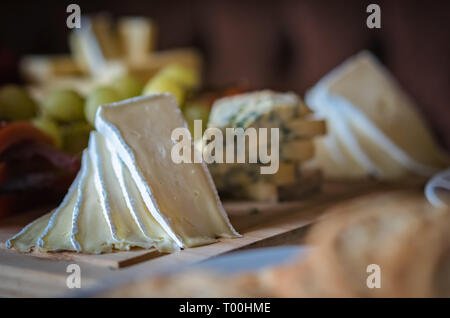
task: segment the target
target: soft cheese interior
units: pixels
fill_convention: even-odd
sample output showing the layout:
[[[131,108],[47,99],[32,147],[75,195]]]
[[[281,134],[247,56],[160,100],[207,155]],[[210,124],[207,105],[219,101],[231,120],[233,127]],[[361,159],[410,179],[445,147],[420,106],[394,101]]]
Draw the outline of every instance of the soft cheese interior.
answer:
[[[72,251],[90,253],[110,252],[114,249],[125,250],[135,246],[145,248],[154,247],[163,252],[172,252],[184,247],[191,247],[214,242],[219,237],[235,237],[239,236],[230,223],[220,201],[208,170],[204,164],[185,163],[177,164],[172,161],[170,154],[174,142],[171,138],[172,130],[185,125],[175,100],[172,96],[164,94],[138,98],[115,104],[102,106],[97,114],[96,123],[97,130],[91,133],[88,149],[83,152],[82,167],[59,207],[26,226],[23,230],[7,241],[7,245],[25,253],[35,248],[44,251]]]

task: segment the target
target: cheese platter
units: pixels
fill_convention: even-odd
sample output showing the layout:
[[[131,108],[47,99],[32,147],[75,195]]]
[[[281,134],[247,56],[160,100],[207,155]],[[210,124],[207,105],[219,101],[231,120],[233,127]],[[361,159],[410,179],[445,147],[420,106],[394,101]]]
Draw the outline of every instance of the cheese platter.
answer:
[[[117,29],[106,16],[85,17],[85,28],[71,34],[69,39],[72,56],[25,58],[21,66],[30,86],[7,85],[0,88],[0,296],[80,296],[107,286],[126,284],[173,271],[233,252],[265,247],[302,244],[311,225],[321,224],[335,205],[344,207],[365,194],[388,193],[389,200],[402,202],[401,191],[411,191],[423,201],[423,189],[429,177],[450,164],[450,156],[437,143],[409,97],[371,53],[364,51],[349,59],[318,82],[303,98],[293,91],[281,92],[268,88],[252,91],[246,87],[234,86],[213,90],[201,88],[202,57],[189,49],[154,52],[155,25],[150,19],[123,19]],[[115,42],[117,30],[124,43]],[[65,72],[56,65],[70,65]],[[415,131],[408,130],[409,122],[414,123]]]

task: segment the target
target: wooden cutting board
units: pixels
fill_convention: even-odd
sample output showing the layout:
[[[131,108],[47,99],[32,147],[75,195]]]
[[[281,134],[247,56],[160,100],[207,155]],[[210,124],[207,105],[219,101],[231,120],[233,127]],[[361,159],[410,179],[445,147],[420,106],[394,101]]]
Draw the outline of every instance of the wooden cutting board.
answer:
[[[321,192],[301,201],[295,201],[274,203],[254,202],[226,202],[225,207],[233,224],[244,237],[235,239],[222,239],[217,243],[185,250],[171,254],[163,254],[153,249],[146,250],[141,249],[97,255],[88,255],[77,253],[43,253],[21,254],[5,247],[4,242],[43,211],[36,211],[5,220],[0,226],[0,295],[9,296],[54,296],[70,292],[65,285],[67,264],[75,263],[81,265],[86,278],[83,282],[86,288],[100,285],[107,280],[127,281],[165,270],[170,267],[197,262],[226,253],[242,249],[299,243],[304,235],[305,228],[319,218],[325,210],[338,202],[354,198],[366,193],[383,192],[399,189],[414,188],[420,190],[423,185],[423,180],[415,180],[394,184],[388,184],[376,182],[326,182]]]

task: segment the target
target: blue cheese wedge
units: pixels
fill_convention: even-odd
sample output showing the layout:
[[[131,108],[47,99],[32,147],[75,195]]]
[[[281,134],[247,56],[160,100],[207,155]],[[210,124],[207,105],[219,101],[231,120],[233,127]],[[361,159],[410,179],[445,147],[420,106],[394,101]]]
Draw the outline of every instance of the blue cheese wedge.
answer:
[[[327,130],[326,125],[326,121],[322,119],[323,120],[312,118],[305,117],[303,118],[299,118],[293,119],[285,123],[286,124],[282,127],[286,130],[283,135],[286,135],[286,139],[291,139],[310,138],[318,136],[325,135]]]
[[[263,127],[282,127],[291,120],[310,113],[310,109],[293,93],[279,93],[268,90],[253,92],[220,99],[214,103],[207,126],[222,129],[230,127],[234,128]]]
[[[110,105],[103,105],[97,113],[95,125],[97,130],[112,144],[118,155],[130,172],[133,179],[146,206],[152,215],[179,247],[190,247],[215,242],[218,237],[235,237],[240,236],[233,228],[220,201],[215,187],[206,165],[202,163],[185,163],[177,164],[171,158],[171,150],[175,142],[171,137],[173,130],[182,127],[186,127],[175,99],[170,94],[161,94],[142,97]]]
[[[214,163],[209,165],[208,167],[213,177],[215,183],[219,191],[229,188],[236,187],[243,185],[250,185],[259,182],[270,182],[276,185],[283,185],[292,183],[296,181],[301,173],[297,163],[280,163],[278,171],[274,174],[261,174],[260,171],[261,164],[247,164],[243,163],[225,164]]]
[[[304,196],[309,195],[320,190],[322,182],[322,176],[319,170],[308,169],[308,170],[303,171],[296,181],[286,184],[280,184],[278,185],[268,180],[258,180],[247,183],[241,183],[231,187],[227,187],[223,193],[224,196],[242,200],[249,200],[270,202],[283,201],[289,201],[302,199]]]
[[[312,139],[302,139],[290,141],[285,143],[280,146],[280,160],[283,161],[300,162],[305,161],[311,159],[314,155],[314,144]]]
[[[214,103],[208,123],[208,128],[217,128],[225,132],[227,128],[259,129],[265,127],[267,134],[265,140],[258,135],[258,143],[256,147],[247,143],[242,151],[234,146],[234,158],[244,155],[247,160],[252,151],[258,153],[261,147],[268,147],[272,141],[271,128],[278,128],[279,144],[279,171],[272,175],[262,175],[259,169],[260,165],[252,163],[243,164],[223,163],[214,163],[209,166],[217,186],[221,193],[232,197],[264,201],[273,201],[279,198],[279,192],[278,187],[297,183],[298,171],[303,163],[314,157],[315,151],[313,138],[326,134],[326,121],[314,117],[311,111],[295,93],[280,93],[268,90],[264,90],[223,98]],[[208,163],[211,159],[207,150],[208,142],[205,136],[202,141],[195,145],[200,149],[204,144],[203,155]],[[231,150],[225,145],[226,154]]]

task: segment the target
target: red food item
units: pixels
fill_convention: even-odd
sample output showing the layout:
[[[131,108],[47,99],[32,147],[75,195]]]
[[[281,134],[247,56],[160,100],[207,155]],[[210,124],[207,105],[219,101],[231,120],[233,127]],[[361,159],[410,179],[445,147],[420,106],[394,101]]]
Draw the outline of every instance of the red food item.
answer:
[[[79,157],[75,157],[62,152],[54,147],[52,139],[27,122],[0,123],[0,219],[13,212],[34,208],[44,204],[50,204],[58,202],[63,196],[72,182],[80,166]]]
[[[10,147],[19,143],[23,141],[37,141],[51,145],[53,145],[52,139],[31,124],[27,122],[19,121],[8,123],[3,123],[0,128],[0,155],[6,150]]]

